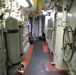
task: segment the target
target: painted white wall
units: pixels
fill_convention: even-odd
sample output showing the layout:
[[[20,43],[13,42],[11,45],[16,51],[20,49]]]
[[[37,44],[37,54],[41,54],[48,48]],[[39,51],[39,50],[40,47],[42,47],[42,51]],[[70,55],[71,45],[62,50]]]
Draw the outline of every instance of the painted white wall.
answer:
[[[50,16],[47,16],[45,17],[45,28],[44,31],[45,31],[45,35],[46,35],[46,40],[48,44],[48,46],[51,52],[51,38],[52,38],[52,31],[51,31],[51,28],[48,28],[48,24],[50,23],[51,26],[53,21],[52,21],[52,18],[51,15]],[[48,23],[48,20],[50,20],[50,22]],[[50,31],[50,33],[48,33]],[[48,30],[50,30],[48,31]]]
[[[55,51],[54,56],[55,64],[58,69],[68,69],[67,64],[63,62],[63,61],[64,54],[62,53],[64,53],[62,49],[63,45],[62,47],[63,37],[63,31],[64,27],[61,27],[61,22],[63,21],[69,21],[70,24],[73,30],[75,29],[76,25],[76,8],[75,10],[76,6],[76,1],[74,1],[72,7],[70,11],[69,19],[67,20],[67,16],[66,18],[67,14],[66,13],[68,12],[63,11],[62,21],[59,20],[59,18],[57,18],[58,22],[57,20],[57,25],[56,38]],[[72,70],[76,71],[76,53],[75,51],[72,59],[70,63],[72,67],[69,66],[69,69],[74,69]],[[66,4],[67,4],[66,1],[67,0],[64,0],[63,8],[65,8]],[[76,73],[75,73],[72,71],[71,70],[71,75],[76,75]],[[67,25],[65,24],[64,24],[65,26]]]
[[[76,26],[76,0],[74,0],[73,4],[71,8],[70,13],[71,15],[69,17],[69,21],[70,25],[72,28],[74,30]],[[69,66],[69,68],[75,71],[76,71],[76,53],[75,51],[72,59],[70,63],[72,67]],[[76,73],[72,71],[71,70],[71,75],[76,75]]]
[[[44,29],[46,37],[47,37],[47,28],[49,16],[46,16],[45,19],[45,29]]]
[[[51,17],[53,22],[52,34],[51,46],[51,50],[54,54],[54,49],[55,51],[54,46],[55,45],[53,41],[55,40],[54,33],[54,27],[55,29],[54,22],[54,16],[56,11],[55,8],[54,9],[51,13]]]
[[[61,26],[62,21],[67,21],[67,11],[64,11],[64,8],[66,8],[67,2],[66,0],[63,0],[63,6],[62,4],[63,8],[62,16],[60,13],[57,15],[57,24],[56,28],[57,26],[56,34],[56,38],[55,51],[54,56],[56,68],[60,69],[64,70],[62,69],[67,70],[68,68],[68,67],[67,63],[63,62],[64,55],[64,51],[62,50],[63,46],[63,37],[64,27]],[[66,23],[62,24],[65,26],[66,26]]]

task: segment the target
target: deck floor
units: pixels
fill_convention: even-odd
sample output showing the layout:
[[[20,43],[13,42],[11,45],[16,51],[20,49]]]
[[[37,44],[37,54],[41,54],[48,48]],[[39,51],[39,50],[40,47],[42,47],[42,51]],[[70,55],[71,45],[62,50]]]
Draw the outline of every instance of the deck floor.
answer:
[[[43,45],[41,41],[35,41],[34,44],[33,52],[32,53],[28,67],[26,74],[27,75],[68,75],[68,73],[67,72],[63,72],[51,71],[47,71],[45,67],[45,63],[47,62],[51,62],[52,60],[49,52],[44,52],[43,48],[44,50]]]

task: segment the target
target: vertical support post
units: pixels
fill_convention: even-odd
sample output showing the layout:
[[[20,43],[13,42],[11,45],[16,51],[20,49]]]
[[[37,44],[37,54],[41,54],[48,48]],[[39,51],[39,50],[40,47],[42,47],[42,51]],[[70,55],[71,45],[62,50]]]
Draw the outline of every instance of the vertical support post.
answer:
[[[41,27],[42,29],[41,17],[39,17],[39,36],[43,35],[42,34],[42,30]]]
[[[30,19],[30,23],[31,27],[30,25],[31,29],[30,27],[31,31],[31,36],[32,34],[32,28],[33,24],[31,23],[33,23],[33,19],[31,17]]]
[[[62,50],[63,44],[63,37],[64,27],[61,25],[62,21],[66,21],[67,21],[67,1],[65,0],[63,0],[63,5],[62,6],[63,10],[62,13],[58,13],[57,16],[56,30],[56,39],[55,50],[54,55],[56,68],[61,69],[59,70],[64,70],[62,69],[67,70],[68,70],[68,68],[67,63],[66,63],[63,61],[64,57],[64,51]],[[66,26],[66,22],[64,24],[64,26]]]

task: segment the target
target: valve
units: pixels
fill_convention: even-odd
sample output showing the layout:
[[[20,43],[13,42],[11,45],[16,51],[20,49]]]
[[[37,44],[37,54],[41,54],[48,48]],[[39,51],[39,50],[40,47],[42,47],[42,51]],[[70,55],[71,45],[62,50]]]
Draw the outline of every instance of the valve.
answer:
[[[73,31],[70,25],[68,25],[64,28],[63,39],[63,44],[64,56],[64,61],[68,63],[69,62],[71,61],[73,56],[74,50],[74,40]]]

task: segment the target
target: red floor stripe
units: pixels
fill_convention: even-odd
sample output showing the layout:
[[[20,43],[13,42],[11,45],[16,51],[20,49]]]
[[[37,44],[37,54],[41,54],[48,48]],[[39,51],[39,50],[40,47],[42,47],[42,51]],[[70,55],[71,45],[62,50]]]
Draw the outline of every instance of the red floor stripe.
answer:
[[[51,62],[47,62],[46,61],[45,66],[46,71],[50,71],[63,72],[69,72],[69,70],[60,70],[55,67],[55,65],[52,65]],[[43,48],[44,52],[50,52],[50,57],[51,55],[52,62],[54,62],[53,52],[49,49],[48,44],[44,42],[42,42],[43,44]]]
[[[43,52],[49,52],[48,46],[46,42],[42,42],[43,46]]]
[[[43,46],[43,51],[46,52],[50,52],[50,55],[53,63],[54,60],[53,56],[53,52],[51,52],[49,48],[47,43],[46,42],[42,42]]]
[[[52,65],[51,62],[47,62],[46,61],[45,66],[46,71],[50,72],[51,71],[62,72],[69,72],[69,70],[60,70],[55,67],[55,65]]]
[[[30,60],[32,53],[34,45],[30,45],[30,48],[26,57],[23,61],[22,59],[22,62],[26,62],[26,68],[24,74],[25,75],[26,75],[26,74],[28,67]]]

